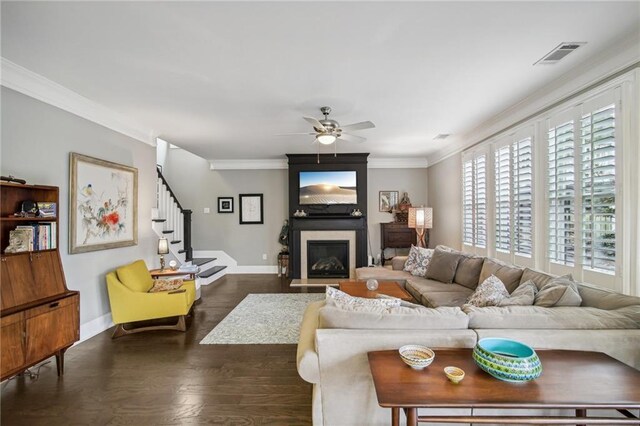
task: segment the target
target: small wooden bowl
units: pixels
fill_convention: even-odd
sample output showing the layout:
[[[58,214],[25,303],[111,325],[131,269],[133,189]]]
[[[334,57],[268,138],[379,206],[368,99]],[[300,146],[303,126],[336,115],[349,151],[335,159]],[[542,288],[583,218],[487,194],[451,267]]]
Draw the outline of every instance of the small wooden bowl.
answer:
[[[453,366],[448,366],[443,369],[445,370],[444,371],[446,376],[452,383],[457,384],[461,381],[462,381],[465,375],[465,372],[461,369],[457,367]]]

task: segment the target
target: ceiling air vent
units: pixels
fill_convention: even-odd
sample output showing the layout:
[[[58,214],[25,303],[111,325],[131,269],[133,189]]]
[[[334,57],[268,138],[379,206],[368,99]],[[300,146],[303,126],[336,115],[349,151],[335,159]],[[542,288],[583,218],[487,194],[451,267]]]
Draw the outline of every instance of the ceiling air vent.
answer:
[[[555,64],[561,60],[569,54],[577,49],[582,46],[586,44],[586,42],[563,42],[542,58],[533,64],[535,65],[542,64]]]
[[[449,137],[451,135],[449,134],[438,134],[435,138],[434,136],[434,140],[443,140]]]

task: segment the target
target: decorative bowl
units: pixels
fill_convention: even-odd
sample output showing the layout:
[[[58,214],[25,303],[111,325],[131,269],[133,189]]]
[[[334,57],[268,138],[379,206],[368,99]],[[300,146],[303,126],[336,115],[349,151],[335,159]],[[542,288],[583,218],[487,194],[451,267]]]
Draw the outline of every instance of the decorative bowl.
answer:
[[[465,374],[465,372],[461,369],[457,367],[453,366],[448,366],[444,368],[444,371],[446,376],[452,383],[457,384],[464,378]]]
[[[478,367],[496,378],[504,381],[519,382],[528,381],[538,378],[542,373],[542,366],[539,358],[535,351],[526,344],[513,340],[501,338],[484,338],[477,343],[473,350],[473,358]]]
[[[399,353],[402,360],[413,369],[420,370],[430,365],[433,361],[435,357],[435,352],[426,346],[418,345],[406,345],[399,348]]]

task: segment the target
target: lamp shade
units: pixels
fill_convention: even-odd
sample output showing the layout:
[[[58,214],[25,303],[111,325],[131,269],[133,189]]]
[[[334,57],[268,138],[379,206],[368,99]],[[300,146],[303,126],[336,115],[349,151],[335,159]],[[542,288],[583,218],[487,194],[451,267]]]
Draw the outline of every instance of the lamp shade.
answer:
[[[162,255],[164,254],[168,254],[169,252],[169,244],[167,239],[166,238],[162,238],[158,240],[158,254]]]
[[[426,207],[409,207],[408,226],[409,228],[422,229],[428,229],[432,228],[432,208]]]
[[[318,142],[322,144],[327,145],[331,144],[335,142],[337,138],[335,135],[329,134],[320,134],[316,138]]]

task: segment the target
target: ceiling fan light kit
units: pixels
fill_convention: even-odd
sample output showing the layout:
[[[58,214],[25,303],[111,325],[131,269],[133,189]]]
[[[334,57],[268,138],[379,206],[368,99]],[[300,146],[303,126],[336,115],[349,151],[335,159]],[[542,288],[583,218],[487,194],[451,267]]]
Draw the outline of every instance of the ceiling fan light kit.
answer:
[[[335,135],[329,134],[321,134],[316,137],[316,139],[320,144],[329,145],[335,142],[337,138]]]

